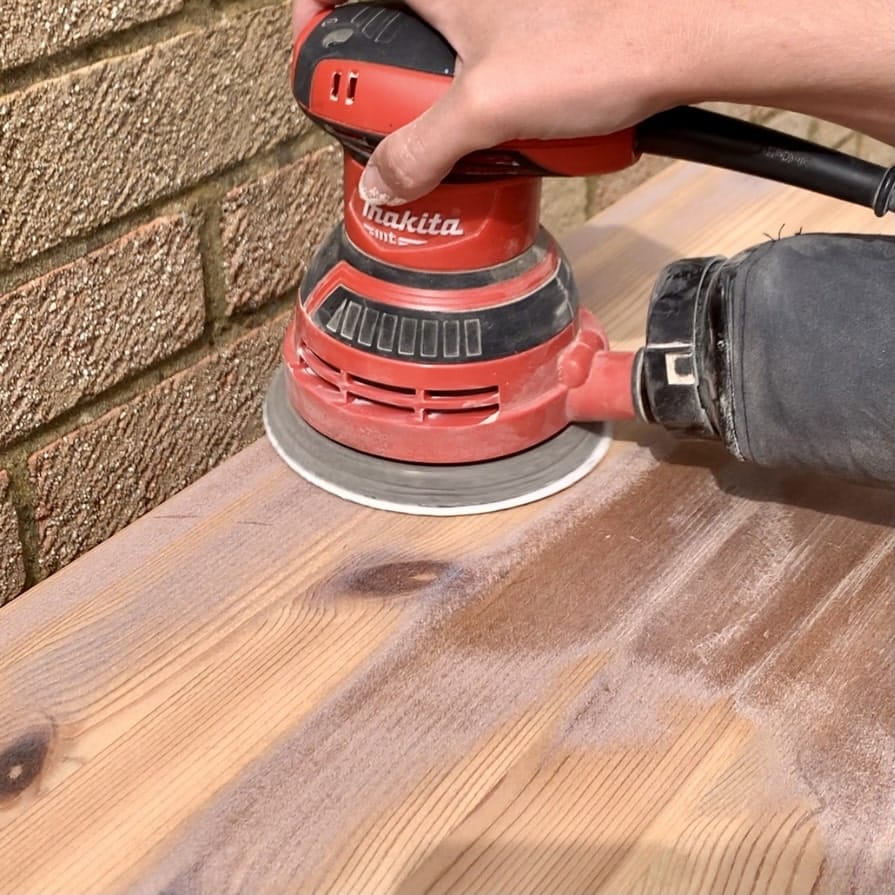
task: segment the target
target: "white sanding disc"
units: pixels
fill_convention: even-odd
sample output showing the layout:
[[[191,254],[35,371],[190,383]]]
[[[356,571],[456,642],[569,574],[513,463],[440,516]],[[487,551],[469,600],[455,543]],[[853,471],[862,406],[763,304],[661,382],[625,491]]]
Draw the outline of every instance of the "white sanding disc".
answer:
[[[441,465],[407,463],[374,456],[341,445],[316,431],[297,414],[288,398],[285,369],[281,367],[269,388],[264,407],[264,425],[271,444],[283,460],[304,479],[335,495],[368,507],[414,515],[442,516],[482,514],[531,503],[562,491],[588,474],[605,456],[611,443],[609,424],[572,425],[544,443],[509,457],[469,464]]]

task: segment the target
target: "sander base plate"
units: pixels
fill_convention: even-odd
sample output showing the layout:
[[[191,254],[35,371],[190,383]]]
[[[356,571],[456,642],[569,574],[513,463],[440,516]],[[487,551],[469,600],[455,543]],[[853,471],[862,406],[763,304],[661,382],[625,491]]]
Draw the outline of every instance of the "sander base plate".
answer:
[[[372,508],[415,515],[454,516],[486,513],[531,503],[557,493],[579,481],[603,459],[612,443],[609,424],[574,424],[539,445],[507,457],[470,464],[440,465],[409,463],[373,456],[339,444],[318,432],[298,415],[288,398],[285,367],[280,366],[268,391],[264,407],[264,424],[270,442],[282,459],[303,478],[338,497]]]

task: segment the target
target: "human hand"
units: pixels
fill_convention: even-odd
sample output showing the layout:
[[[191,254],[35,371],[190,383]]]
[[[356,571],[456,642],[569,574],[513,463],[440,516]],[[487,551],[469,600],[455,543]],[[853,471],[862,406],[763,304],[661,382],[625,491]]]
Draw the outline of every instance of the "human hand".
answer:
[[[461,156],[514,139],[554,139],[598,135],[621,129],[673,105],[714,100],[774,106],[817,115],[886,139],[890,129],[895,137],[895,81],[889,59],[895,19],[884,12],[891,0],[862,0],[855,6],[830,7],[827,0],[752,0],[747,4],[730,4],[728,0],[691,0],[686,8],[659,0],[515,0],[511,4],[475,0],[408,0],[408,5],[442,34],[458,53],[455,81],[440,100],[413,122],[383,139],[370,159],[361,182],[363,197],[375,204],[404,204],[434,189]],[[338,5],[330,0],[293,0],[293,25],[297,34],[319,10]]]
[[[642,21],[653,4],[648,0],[624,0],[624,15],[615,12],[616,4],[597,4],[590,0],[546,4],[539,0],[516,0],[511,4],[462,0],[446,3],[435,0],[417,0],[407,4],[443,34],[459,55],[454,83],[441,100],[412,123],[384,139],[370,160],[360,187],[366,197],[379,204],[401,204],[427,193],[438,184],[462,155],[513,139],[587,136],[619,129],[675,102],[676,97],[666,92],[670,64],[653,45],[651,31]],[[294,0],[292,25],[297,34],[320,9],[337,4],[323,0]],[[632,7],[643,7],[643,17]],[[612,33],[612,42],[600,37]]]

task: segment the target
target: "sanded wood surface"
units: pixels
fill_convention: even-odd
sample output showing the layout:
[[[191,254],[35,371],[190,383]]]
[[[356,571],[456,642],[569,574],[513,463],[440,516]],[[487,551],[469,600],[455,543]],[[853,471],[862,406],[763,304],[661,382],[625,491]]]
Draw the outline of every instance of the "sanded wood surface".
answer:
[[[534,506],[478,518],[425,520],[365,510],[319,492],[287,471],[264,442],[256,445],[0,612],[0,893],[408,893],[881,893],[895,890],[892,497],[887,493],[740,465],[712,447],[681,446],[630,426],[620,432],[614,455],[574,489]],[[677,164],[566,240],[584,295],[618,341],[633,343],[642,331],[647,294],[662,264],[680,256],[734,252],[780,232],[883,229],[870,212],[756,180]]]

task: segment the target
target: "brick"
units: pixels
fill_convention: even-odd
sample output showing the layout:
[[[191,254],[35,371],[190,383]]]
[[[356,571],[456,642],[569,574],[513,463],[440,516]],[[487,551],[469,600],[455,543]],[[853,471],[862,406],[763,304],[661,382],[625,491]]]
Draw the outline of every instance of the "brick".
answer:
[[[0,605],[20,593],[24,586],[25,576],[22,547],[19,539],[16,515],[9,497],[9,480],[5,471],[0,470]]]
[[[137,24],[161,18],[180,10],[183,5],[182,0],[117,0],[113,3],[103,0],[72,0],[68,3],[59,3],[54,0],[31,0],[25,3],[6,3],[3,8],[3,37],[0,41],[0,70],[6,69],[50,56],[62,50],[75,48],[105,35],[125,30]]]
[[[550,178],[544,180],[541,210],[542,224],[554,235],[559,237],[585,222],[587,218],[588,193],[586,181],[576,178],[561,179],[557,178]]]
[[[210,29],[191,32],[124,57],[107,60],[0,99],[0,269],[41,252],[66,239],[83,234],[151,202],[174,193],[301,132],[306,125],[288,90],[289,23],[286,3],[243,14]]]
[[[342,153],[335,148],[327,147],[255,182],[232,191],[222,203],[221,235],[225,256],[227,314],[253,309],[297,286],[311,256],[326,234],[341,216]]]
[[[30,456],[28,463],[36,503],[35,515],[39,531],[39,561],[44,572],[51,573],[178,491],[262,434],[261,400],[278,363],[286,315],[281,316],[163,383]]]
[[[30,432],[65,411],[190,344],[202,334],[205,314],[204,292],[199,242],[195,228],[182,216],[156,221],[77,261],[0,298],[0,382],[4,383],[0,403],[0,444]]]

